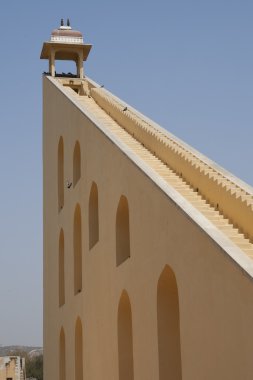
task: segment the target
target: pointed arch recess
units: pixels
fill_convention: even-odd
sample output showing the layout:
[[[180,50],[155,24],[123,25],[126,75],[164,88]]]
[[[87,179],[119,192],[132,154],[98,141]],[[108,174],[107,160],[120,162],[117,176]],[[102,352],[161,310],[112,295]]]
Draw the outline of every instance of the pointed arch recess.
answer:
[[[126,291],[123,291],[119,302],[118,311],[118,356],[119,376],[119,380],[133,380],[134,378],[133,351],[133,341],[132,320],[132,316],[130,300],[128,295]]]
[[[58,169],[58,211],[59,211],[63,208],[64,204],[64,146],[63,139],[64,138],[60,137],[58,145],[58,166],[57,171]]]
[[[81,151],[79,142],[77,141],[75,144],[75,146],[73,156],[73,186],[75,187],[81,177]]]
[[[65,266],[64,247],[64,234],[63,229],[61,229],[59,239],[59,250],[58,269],[58,276],[59,296],[59,306],[60,306],[64,305],[65,301]]]
[[[76,321],[75,330],[75,380],[83,380],[83,334],[82,323],[79,317],[78,317]]]
[[[66,354],[65,339],[65,335],[63,327],[62,327],[60,332],[59,347],[59,380],[66,380]]]
[[[74,218],[74,227],[73,240],[74,248],[73,246],[74,256],[74,294],[77,294],[81,292],[82,288],[82,233],[81,212],[80,206],[81,205],[77,204],[75,209]]]
[[[89,199],[89,249],[90,249],[98,242],[99,238],[99,221],[98,200],[98,190],[97,186],[95,182],[93,182],[91,187]]]
[[[180,334],[179,303],[178,290],[175,274],[169,266],[166,266],[160,276],[157,288],[157,314],[158,336],[159,369],[159,380],[165,380],[169,379],[178,380],[182,380],[181,359]]]
[[[126,197],[123,195],[121,195],[117,210],[116,219],[116,264],[117,266],[124,262],[128,258],[130,257],[130,240],[129,217],[129,212],[128,201]]]

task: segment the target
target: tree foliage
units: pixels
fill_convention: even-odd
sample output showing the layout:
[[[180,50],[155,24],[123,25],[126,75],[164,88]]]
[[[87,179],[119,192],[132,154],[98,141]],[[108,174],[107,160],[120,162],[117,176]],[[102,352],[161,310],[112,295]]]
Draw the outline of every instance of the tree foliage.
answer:
[[[43,380],[43,355],[40,355],[29,358],[26,364],[26,376],[27,378],[30,377],[36,378],[38,380]]]

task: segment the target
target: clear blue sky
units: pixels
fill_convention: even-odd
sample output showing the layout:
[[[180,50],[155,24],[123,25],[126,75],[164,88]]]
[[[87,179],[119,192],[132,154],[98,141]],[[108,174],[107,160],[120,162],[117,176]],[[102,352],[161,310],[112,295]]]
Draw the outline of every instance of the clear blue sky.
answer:
[[[253,159],[252,140],[253,109],[252,105],[253,85],[253,49],[252,45],[253,27],[253,0],[190,0],[136,0],[48,1],[9,1],[1,3],[1,70],[0,93],[1,104],[0,121],[1,130],[0,149],[0,169],[2,181],[0,193],[0,300],[0,344],[42,345],[42,138],[42,102],[41,73],[47,69],[47,62],[39,60],[42,43],[50,37],[51,30],[59,25],[60,18],[70,18],[72,26],[82,31],[86,41],[94,45],[86,66],[86,74],[175,134],[247,182],[253,184],[252,163]]]

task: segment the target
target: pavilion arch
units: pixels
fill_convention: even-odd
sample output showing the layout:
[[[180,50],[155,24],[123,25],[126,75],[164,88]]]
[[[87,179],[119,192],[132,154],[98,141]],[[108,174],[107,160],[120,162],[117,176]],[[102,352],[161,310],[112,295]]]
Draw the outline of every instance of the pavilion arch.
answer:
[[[73,186],[75,187],[81,177],[81,152],[80,145],[78,141],[76,141],[74,149],[73,158]]]
[[[64,234],[63,229],[61,229],[59,237],[59,248],[58,267],[58,277],[59,297],[59,306],[60,306],[64,305],[65,301],[65,271],[64,242]]]
[[[99,222],[98,201],[98,190],[97,186],[95,182],[93,182],[91,187],[89,199],[89,249],[90,249],[98,242],[99,238]]]
[[[81,209],[79,204],[77,204],[75,209],[74,216],[73,236],[73,240],[74,262],[74,293],[75,295],[81,292],[82,288],[82,230],[81,213]]]
[[[132,320],[132,316],[130,300],[128,295],[126,291],[124,290],[121,295],[118,307],[118,317],[117,321],[118,329],[118,356],[119,376],[119,380],[133,380],[134,378],[133,350],[133,341]]]
[[[178,380],[182,380],[181,357],[180,334],[179,298],[178,295],[178,289],[175,275],[170,266],[166,265],[159,278],[157,288],[157,317],[158,339],[159,369],[159,380],[165,380],[169,379]]]
[[[62,327],[60,331],[59,346],[59,380],[66,380],[66,354],[65,339],[65,335],[63,327]]]
[[[80,317],[78,317],[76,321],[75,328],[75,380],[83,380],[83,334],[82,323]]]
[[[129,213],[128,200],[123,194],[120,198],[117,210],[116,217],[116,264],[117,266],[124,262],[128,258],[130,257],[130,240],[129,217]]]
[[[63,208],[64,204],[64,146],[63,139],[61,136],[58,143],[58,169],[57,167],[58,173],[58,211],[59,211]]]

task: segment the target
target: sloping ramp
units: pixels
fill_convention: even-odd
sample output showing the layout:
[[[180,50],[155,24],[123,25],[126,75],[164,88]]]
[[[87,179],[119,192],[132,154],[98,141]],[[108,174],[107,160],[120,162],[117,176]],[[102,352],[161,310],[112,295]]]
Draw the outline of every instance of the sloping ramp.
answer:
[[[147,168],[151,170],[160,181],[182,197],[176,197],[177,204],[183,209],[188,202],[194,210],[191,216],[215,241],[218,235],[218,242],[227,253],[252,276],[253,272],[253,192],[250,186],[245,184],[193,149],[188,146],[104,89],[100,87],[90,80],[81,81],[77,79],[58,79],[48,78],[71,100],[90,117],[95,117],[97,122],[127,149],[126,155],[130,151],[132,156],[138,157]],[[210,229],[205,220],[211,223],[214,228]],[[249,257],[250,261],[245,261],[245,257]]]

